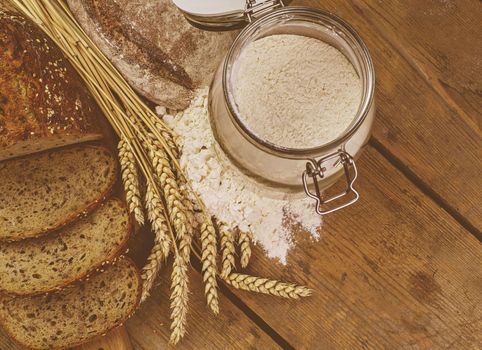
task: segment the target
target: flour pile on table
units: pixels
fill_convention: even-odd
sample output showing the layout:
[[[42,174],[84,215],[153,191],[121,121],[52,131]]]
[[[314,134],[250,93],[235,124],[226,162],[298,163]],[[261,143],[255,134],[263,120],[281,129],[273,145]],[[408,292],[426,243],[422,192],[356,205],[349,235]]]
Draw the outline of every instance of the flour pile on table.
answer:
[[[321,217],[315,213],[313,201],[302,196],[282,195],[278,192],[268,190],[257,184],[229,163],[222,152],[213,135],[210,124],[207,106],[207,88],[198,91],[196,96],[187,110],[173,115],[168,114],[164,108],[158,107],[157,112],[164,120],[180,137],[179,143],[182,148],[181,165],[191,181],[193,188],[199,195],[212,215],[232,229],[238,228],[242,231],[251,233],[255,242],[261,244],[269,257],[279,259],[282,263],[286,264],[287,253],[293,245],[293,241],[290,227],[294,223],[300,225],[303,230],[309,232],[314,239],[318,239],[321,222]]]

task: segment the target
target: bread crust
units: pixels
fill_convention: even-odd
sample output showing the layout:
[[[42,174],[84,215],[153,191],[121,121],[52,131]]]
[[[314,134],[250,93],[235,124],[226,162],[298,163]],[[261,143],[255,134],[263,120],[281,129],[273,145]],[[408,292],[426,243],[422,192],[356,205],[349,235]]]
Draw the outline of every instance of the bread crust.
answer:
[[[106,189],[101,194],[98,199],[86,206],[77,210],[70,215],[66,217],[64,221],[53,228],[45,229],[35,233],[28,232],[23,236],[17,239],[0,239],[0,241],[4,241],[11,242],[40,237],[49,233],[57,230],[73,222],[80,217],[90,214],[93,211],[108,198],[113,191],[115,185],[119,177],[119,169],[120,167],[116,157],[111,149],[99,143],[95,142],[96,143],[87,143],[80,145],[72,145],[66,146],[52,150],[47,150],[37,153],[38,154],[53,152],[57,152],[61,150],[79,147],[86,147],[102,149],[110,153],[114,160],[114,170],[111,182]],[[18,159],[26,158],[30,157],[27,154],[26,156],[18,157]]]
[[[208,85],[216,68],[228,50],[235,36],[236,32],[209,32],[193,27],[170,0],[160,0],[153,3],[146,0],[68,0],[67,2],[73,13],[83,28],[95,43],[119,70],[130,84],[141,94],[156,103],[175,110],[188,108],[195,89]]]
[[[108,199],[99,205],[99,208],[106,204],[108,200],[113,200],[119,203],[121,207],[125,210],[128,217],[127,225],[126,229],[127,233],[124,239],[121,243],[116,251],[99,263],[94,265],[84,273],[72,278],[66,282],[56,287],[32,293],[21,293],[9,291],[0,288],[0,294],[7,296],[34,296],[59,291],[71,287],[74,283],[83,281],[100,270],[105,266],[115,264],[116,261],[125,254],[129,240],[132,236],[134,228],[133,216],[128,213],[127,204],[119,198],[113,197]],[[56,234],[57,231],[49,233],[50,234]],[[70,225],[75,223],[73,221]]]
[[[0,9],[0,80],[0,159],[7,159],[20,155],[54,147],[65,144],[88,140],[97,140],[102,138],[101,111],[77,72],[56,45],[41,29],[18,13],[11,11],[5,11]]]
[[[141,271],[135,263],[130,257],[126,256],[120,256],[117,261],[120,261],[122,259],[128,261],[134,268],[136,272],[136,276],[138,280],[138,286],[136,302],[131,309],[129,313],[127,313],[125,317],[116,324],[106,330],[104,334],[99,335],[95,335],[86,339],[82,341],[73,343],[63,347],[50,348],[53,350],[63,350],[82,345],[93,340],[98,339],[102,337],[107,333],[116,328],[123,325],[129,318],[133,315],[140,305],[142,294],[142,282]],[[18,344],[28,349],[33,350],[45,350],[42,348],[37,348],[31,347],[23,343],[15,337],[5,325],[5,320],[0,317],[0,326],[4,329],[8,336],[12,339]],[[5,296],[0,297],[0,303],[2,303]]]

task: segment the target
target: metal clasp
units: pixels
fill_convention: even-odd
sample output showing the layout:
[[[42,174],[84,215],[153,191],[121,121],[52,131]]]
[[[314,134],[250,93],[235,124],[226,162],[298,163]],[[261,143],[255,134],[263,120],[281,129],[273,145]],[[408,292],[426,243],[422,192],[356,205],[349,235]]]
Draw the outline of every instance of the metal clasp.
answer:
[[[353,186],[358,175],[356,165],[354,160],[347,152],[340,150],[336,152],[324,157],[317,161],[313,159],[309,160],[306,165],[306,169],[303,173],[303,183],[305,192],[308,196],[316,201],[316,212],[320,215],[325,215],[342,209],[356,202],[360,196]],[[346,191],[334,196],[324,199],[323,198],[319,187],[318,180],[324,178],[326,169],[323,164],[327,162],[338,157],[340,162],[343,166],[347,183],[347,187]],[[349,196],[351,193],[355,197],[346,202],[332,208],[322,210],[322,206],[340,198],[345,196]],[[313,181],[315,193],[311,192],[308,181],[308,177],[311,177]]]
[[[253,18],[257,16],[263,15],[279,7],[283,7],[285,6],[282,0],[246,0],[245,14],[249,22],[252,22]]]

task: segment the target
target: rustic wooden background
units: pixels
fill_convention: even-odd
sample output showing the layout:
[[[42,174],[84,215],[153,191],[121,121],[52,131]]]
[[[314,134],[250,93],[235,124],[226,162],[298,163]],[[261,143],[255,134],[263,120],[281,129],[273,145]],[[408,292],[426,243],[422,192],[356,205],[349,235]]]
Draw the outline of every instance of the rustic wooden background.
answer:
[[[351,23],[366,41],[374,60],[377,76],[377,116],[372,139],[359,162],[360,178],[358,184],[362,196],[359,204],[325,218],[320,242],[313,244],[303,232],[296,235],[298,246],[289,254],[289,264],[285,267],[268,260],[258,248],[247,272],[308,285],[316,291],[312,297],[301,301],[288,301],[234,290],[221,285],[221,313],[217,318],[211,315],[205,306],[198,264],[193,264],[188,335],[177,348],[186,349],[482,349],[482,139],[481,135],[482,105],[482,3],[475,0],[354,0],[350,1],[306,0],[293,3],[331,10]],[[165,350],[169,336],[168,275],[170,270],[165,270],[153,295],[125,326],[134,350]],[[0,333],[0,350],[18,348]]]

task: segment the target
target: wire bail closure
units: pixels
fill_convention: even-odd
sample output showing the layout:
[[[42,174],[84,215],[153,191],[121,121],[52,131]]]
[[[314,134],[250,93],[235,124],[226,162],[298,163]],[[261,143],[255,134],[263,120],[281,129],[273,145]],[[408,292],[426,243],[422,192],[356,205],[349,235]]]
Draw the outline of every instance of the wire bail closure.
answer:
[[[313,159],[309,159],[306,165],[306,169],[303,173],[302,179],[305,192],[308,196],[316,201],[316,214],[323,215],[329,214],[344,208],[356,202],[360,198],[359,194],[354,187],[354,183],[358,176],[356,164],[352,156],[343,150],[340,150],[324,157],[317,161]],[[326,162],[339,157],[339,161],[343,166],[347,183],[347,189],[343,192],[327,199],[323,199],[322,194],[319,187],[318,180],[324,178],[324,174],[327,169],[322,164]],[[322,206],[345,196],[349,196],[351,194],[355,195],[352,199],[335,207],[323,210]],[[308,177],[312,177],[315,192],[310,191]]]
[[[246,0],[245,15],[249,23],[253,22],[253,17],[257,16],[261,16],[279,7],[285,7],[283,0],[266,0],[262,1],[258,0]]]

